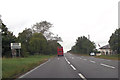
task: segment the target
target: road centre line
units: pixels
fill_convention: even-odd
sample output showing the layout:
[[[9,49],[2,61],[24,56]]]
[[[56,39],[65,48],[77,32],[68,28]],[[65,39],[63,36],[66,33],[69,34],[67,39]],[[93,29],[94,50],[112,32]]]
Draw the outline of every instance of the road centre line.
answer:
[[[69,63],[71,67],[75,70],[77,69],[72,65],[71,66],[70,62],[66,59],[66,56],[65,59],[68,63],[68,65]]]
[[[88,59],[84,59],[82,60],[86,60]]]
[[[108,60],[106,61],[110,61],[112,60]]]
[[[80,73],[77,74],[84,80],[88,80]]]
[[[76,68],[72,65],[71,65],[69,61],[68,61],[66,57],[65,56],[65,60],[69,63],[67,64],[70,64],[70,66],[74,69],[72,70],[76,70]],[[84,80],[88,80],[80,73],[77,74]]]
[[[50,61],[50,58],[49,60],[45,62],[42,64],[41,64],[35,68],[33,69],[21,76],[18,78],[22,78],[35,70],[42,66]]]
[[[67,59],[68,64],[70,64],[70,63]]]
[[[66,56],[65,59],[67,62]]]
[[[70,65],[75,71],[76,69],[73,65]]]
[[[100,65],[111,68],[115,68],[115,67],[108,65],[101,63]]]
[[[95,63],[97,62],[90,60],[90,62]]]
[[[74,57],[71,58],[74,59]]]
[[[66,58],[65,56],[65,60],[66,60],[69,65],[70,63]]]

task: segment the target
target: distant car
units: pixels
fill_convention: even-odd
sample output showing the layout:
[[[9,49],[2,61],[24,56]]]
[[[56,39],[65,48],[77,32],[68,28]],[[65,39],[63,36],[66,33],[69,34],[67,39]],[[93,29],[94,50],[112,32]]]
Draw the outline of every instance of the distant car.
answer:
[[[92,52],[91,51],[90,56],[95,56],[95,54],[96,53]]]

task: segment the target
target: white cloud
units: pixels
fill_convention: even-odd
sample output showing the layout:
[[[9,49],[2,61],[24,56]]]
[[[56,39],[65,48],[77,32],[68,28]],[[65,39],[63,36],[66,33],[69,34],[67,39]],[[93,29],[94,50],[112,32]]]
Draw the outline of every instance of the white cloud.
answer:
[[[77,38],[84,35],[87,37],[89,33],[90,37],[90,39],[96,43],[97,44],[106,45],[111,35],[117,27],[118,23],[117,24],[118,6],[118,0],[0,0],[0,14],[2,15],[2,19],[3,21],[11,31],[13,31],[15,35],[16,35],[27,27],[30,27],[37,22],[39,22],[45,20],[52,23],[55,26],[50,30],[53,32],[56,34],[57,34],[63,38],[63,43],[61,43],[64,47],[65,51],[70,50],[70,48],[74,45]]]

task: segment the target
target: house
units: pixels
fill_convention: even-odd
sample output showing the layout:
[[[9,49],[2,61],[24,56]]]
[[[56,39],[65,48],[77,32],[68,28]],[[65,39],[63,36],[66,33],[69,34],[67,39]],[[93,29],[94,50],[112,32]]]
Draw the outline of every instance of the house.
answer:
[[[110,49],[110,45],[108,45],[110,44],[106,45],[98,49],[100,50],[97,50],[101,52],[101,55],[108,55],[112,54],[112,50]]]

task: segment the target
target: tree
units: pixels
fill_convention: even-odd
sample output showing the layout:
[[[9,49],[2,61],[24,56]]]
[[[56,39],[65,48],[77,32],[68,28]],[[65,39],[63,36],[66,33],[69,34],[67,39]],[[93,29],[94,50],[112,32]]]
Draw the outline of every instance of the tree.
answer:
[[[17,40],[18,38],[17,42],[23,44],[21,46],[21,50],[22,56],[26,56],[29,55],[30,50],[29,47],[29,43],[30,39],[32,36],[32,31],[29,27],[27,30],[27,27],[24,31],[23,29],[23,32],[19,33],[18,37]]]
[[[119,53],[120,55],[120,27],[119,29],[115,29],[117,30],[113,33],[112,34],[108,42],[109,42],[111,49],[115,52]]]
[[[76,44],[72,47],[71,51],[77,53],[82,53],[87,54],[91,52],[95,49],[95,45],[94,42],[92,42],[84,36],[82,37],[78,37],[77,41],[76,39]]]
[[[46,21],[44,21],[34,24],[32,28],[34,32],[41,33],[43,34],[49,30],[52,26],[52,24]]]
[[[56,36],[55,37],[53,33],[48,30],[52,27],[54,26],[49,22],[45,21],[41,21],[41,22],[34,24],[32,28],[34,34],[35,33],[39,33],[43,34],[46,38],[48,40],[53,40],[62,41],[61,37],[58,37],[58,35]]]
[[[1,30],[2,36],[2,56],[12,57],[11,56],[11,52],[10,43],[14,43],[16,41],[16,37],[14,36],[12,32],[8,31],[8,27],[7,29],[6,25],[3,24],[5,23],[2,23],[0,28],[2,31]]]
[[[57,47],[60,46],[62,46],[55,40],[49,40],[48,42],[47,51],[48,53],[46,54],[57,54]]]
[[[35,53],[40,54],[45,54],[47,50],[46,51],[47,47],[47,41],[45,37],[43,37],[45,36],[40,33],[34,33],[31,39],[30,40],[29,45],[30,43],[30,48],[31,52],[37,54]]]

